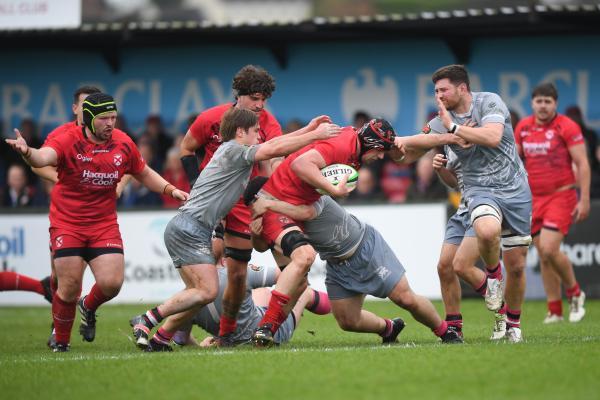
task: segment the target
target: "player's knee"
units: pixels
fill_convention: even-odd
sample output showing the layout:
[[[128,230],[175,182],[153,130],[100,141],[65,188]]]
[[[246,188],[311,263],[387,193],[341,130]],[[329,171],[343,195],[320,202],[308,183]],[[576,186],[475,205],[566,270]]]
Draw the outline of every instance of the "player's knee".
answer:
[[[340,328],[345,331],[354,332],[358,330],[358,326],[360,315],[344,314],[335,315],[336,320]]]
[[[308,245],[303,245],[303,246],[296,248],[291,255],[292,260],[298,265],[305,269],[307,271],[313,263],[316,257],[316,253],[312,246]]]
[[[396,295],[394,300],[397,305],[407,310],[411,310],[415,308],[417,301],[415,293],[410,289],[403,290]]]
[[[539,255],[542,261],[549,262],[556,258],[558,256],[560,249],[558,246],[549,245],[546,243],[540,242],[538,249]]]
[[[437,267],[438,275],[441,279],[453,277],[454,275],[453,265],[452,262],[448,262],[444,260],[440,260],[438,263]]]
[[[454,273],[460,276],[462,276],[470,265],[467,262],[464,258],[460,257],[455,257],[452,262],[452,269]]]
[[[197,306],[210,303],[216,299],[218,292],[217,288],[206,286],[203,286],[191,289],[190,288],[189,293],[190,299],[193,304],[193,306]]]

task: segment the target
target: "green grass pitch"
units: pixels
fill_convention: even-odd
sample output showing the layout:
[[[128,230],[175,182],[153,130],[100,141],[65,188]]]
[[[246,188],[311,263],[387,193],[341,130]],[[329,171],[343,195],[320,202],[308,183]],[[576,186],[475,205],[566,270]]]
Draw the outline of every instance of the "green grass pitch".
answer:
[[[177,349],[172,353],[147,354],[138,351],[130,340],[129,318],[146,310],[145,306],[103,306],[99,312],[97,337],[94,343],[83,343],[77,332],[78,318],[74,326],[71,353],[54,354],[45,346],[50,320],[49,307],[0,307],[0,394],[3,399],[223,399],[441,399],[600,399],[600,301],[589,301],[586,306],[588,314],[580,324],[564,323],[548,326],[541,323],[545,313],[545,302],[526,302],[524,309],[523,330],[526,343],[514,345],[488,341],[493,318],[480,300],[468,300],[463,303],[465,345],[440,345],[431,332],[389,302],[368,302],[365,307],[385,317],[402,316],[407,323],[398,346],[382,347],[377,336],[342,332],[337,326],[332,316],[317,316],[306,312],[292,342],[277,348],[262,351],[244,347],[233,349]],[[195,327],[194,335],[203,339],[205,333]]]

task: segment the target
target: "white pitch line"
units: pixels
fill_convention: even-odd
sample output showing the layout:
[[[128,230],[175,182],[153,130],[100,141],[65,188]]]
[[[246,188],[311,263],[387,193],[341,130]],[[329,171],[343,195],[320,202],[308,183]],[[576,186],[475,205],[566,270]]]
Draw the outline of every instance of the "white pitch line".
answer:
[[[278,349],[270,349],[260,350],[258,348],[255,352],[245,351],[225,350],[193,352],[187,351],[176,352],[171,354],[175,354],[179,357],[207,357],[214,356],[218,357],[227,356],[238,354],[253,354],[267,352],[272,352],[273,354],[290,353],[305,353],[328,352],[351,352],[359,350],[378,351],[393,349],[411,348],[422,347],[413,343],[406,343],[390,346],[370,346],[352,347],[348,346],[340,347],[314,348],[298,349],[300,348]],[[138,359],[146,357],[151,357],[153,355],[141,352],[134,354],[106,355],[79,355],[71,357],[65,357],[57,355],[56,357],[48,356],[42,356],[34,358],[25,358],[0,361],[0,365],[30,363],[68,362],[91,361],[99,361],[122,360]]]

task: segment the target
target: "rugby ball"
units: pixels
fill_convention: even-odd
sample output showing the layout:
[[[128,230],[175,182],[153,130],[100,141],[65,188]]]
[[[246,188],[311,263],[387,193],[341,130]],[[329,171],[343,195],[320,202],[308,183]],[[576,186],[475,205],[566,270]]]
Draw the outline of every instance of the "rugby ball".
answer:
[[[321,169],[321,174],[331,183],[335,186],[341,181],[344,176],[349,175],[346,186],[350,189],[354,189],[357,183],[359,174],[354,168],[348,165],[342,164],[332,164]],[[319,194],[327,195],[330,194],[320,189],[316,189]]]

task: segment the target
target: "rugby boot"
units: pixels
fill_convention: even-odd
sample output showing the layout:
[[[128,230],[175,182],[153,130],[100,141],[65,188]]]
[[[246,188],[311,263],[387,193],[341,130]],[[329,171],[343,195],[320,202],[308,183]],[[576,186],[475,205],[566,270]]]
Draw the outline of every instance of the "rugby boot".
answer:
[[[584,307],[585,299],[586,298],[585,293],[581,291],[579,296],[573,296],[570,301],[570,306],[569,321],[573,323],[581,321],[585,315],[586,311]]]
[[[392,330],[390,334],[389,335],[382,338],[382,344],[387,344],[398,343],[398,339],[397,339],[399,335],[404,328],[405,326],[405,322],[400,318],[396,318],[392,320]]]
[[[47,276],[47,277],[43,279],[40,281],[42,286],[44,290],[44,298],[50,303],[52,303],[52,299],[53,297],[50,282],[50,276]]]
[[[463,332],[458,332],[458,330],[453,326],[448,326],[446,333],[444,333],[441,337],[441,339],[442,343],[449,344],[461,344],[464,342],[461,333]]]
[[[523,341],[522,333],[520,328],[518,327],[509,327],[506,332],[506,336],[507,340],[511,343],[519,343]]]
[[[158,341],[153,338],[151,338],[148,343],[148,345],[145,350],[147,352],[172,352],[173,348],[168,344],[164,343]]]
[[[148,347],[150,329],[144,324],[145,320],[143,315],[139,315],[134,317],[130,321],[130,325],[133,329],[133,336],[136,345],[139,349],[144,350]]]
[[[485,303],[488,309],[495,312],[499,310],[502,306],[504,294],[504,289],[502,280],[500,279],[487,278],[487,289],[485,295]]]
[[[497,312],[494,315],[494,320],[495,318],[493,330],[490,340],[499,340],[503,339],[506,335],[506,314]]]
[[[551,324],[558,323],[563,321],[563,316],[555,314],[548,312],[546,316],[543,321],[544,324]]]
[[[267,323],[254,330],[255,331],[252,337],[252,342],[255,347],[268,348],[272,347],[274,343],[274,339],[273,334],[271,330],[273,324]]]
[[[81,315],[81,322],[79,328],[79,332],[84,340],[88,342],[93,342],[95,338],[96,326],[96,316],[95,312],[87,309],[84,304],[85,296],[78,301],[78,308]]]

